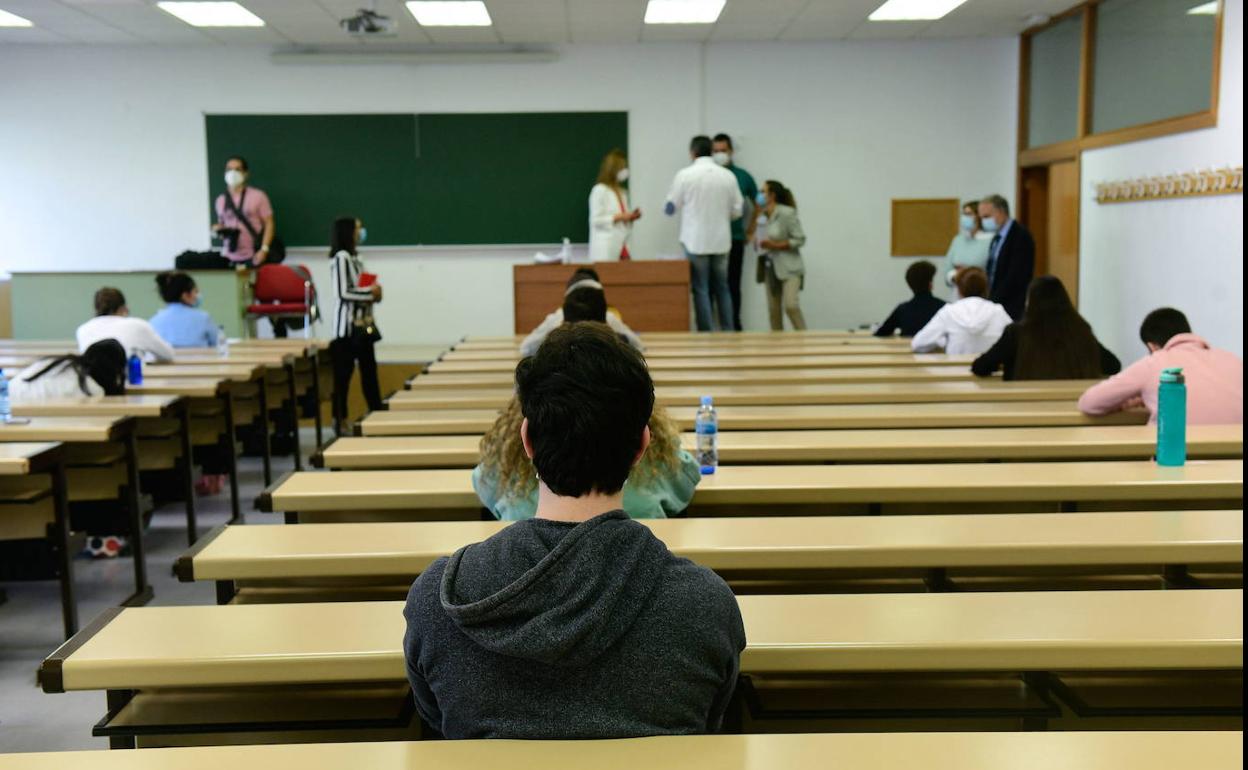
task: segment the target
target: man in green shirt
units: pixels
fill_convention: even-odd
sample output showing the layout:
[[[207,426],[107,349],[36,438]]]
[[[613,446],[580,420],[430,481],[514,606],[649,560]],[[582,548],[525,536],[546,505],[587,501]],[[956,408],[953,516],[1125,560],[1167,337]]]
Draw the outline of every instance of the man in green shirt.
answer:
[[[733,164],[733,145],[731,137],[723,132],[713,138],[713,158],[717,163],[733,172],[746,205],[742,218],[731,221],[731,249],[729,255],[729,265],[728,282],[733,305],[733,322],[735,331],[742,331],[741,314],[741,285],[743,269],[743,262],[746,242],[753,240],[756,224],[756,210],[758,190],[755,180],[749,172]]]

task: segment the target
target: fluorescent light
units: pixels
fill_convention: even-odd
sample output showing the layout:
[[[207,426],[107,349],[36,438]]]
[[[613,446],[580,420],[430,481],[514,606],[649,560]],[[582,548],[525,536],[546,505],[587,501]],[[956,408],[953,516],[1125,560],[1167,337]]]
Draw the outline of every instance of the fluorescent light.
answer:
[[[428,27],[487,27],[492,25],[492,20],[483,0],[414,0],[406,3],[407,8],[420,25]]]
[[[29,20],[6,11],[0,9],[0,27],[33,27],[33,23]]]
[[[1219,4],[1217,0],[1212,0],[1214,1],[1201,4],[1191,8],[1187,11],[1187,15],[1216,15],[1217,13]]]
[[[263,20],[236,2],[171,1],[157,2],[158,7],[190,25],[198,27],[261,27],[266,24]]]
[[[875,21],[935,20],[943,17],[967,1],[965,0],[888,0],[869,15],[868,20]]]
[[[643,22],[647,24],[714,24],[719,17],[725,4],[725,0],[649,0]]]

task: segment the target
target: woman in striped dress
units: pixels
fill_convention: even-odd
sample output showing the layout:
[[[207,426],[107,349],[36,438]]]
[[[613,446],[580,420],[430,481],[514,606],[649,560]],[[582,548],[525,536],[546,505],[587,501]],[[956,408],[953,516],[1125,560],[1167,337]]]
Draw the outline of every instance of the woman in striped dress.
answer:
[[[348,391],[355,365],[359,364],[362,392],[371,412],[382,409],[374,345],[379,336],[373,323],[373,305],[383,297],[380,284],[360,286],[360,277],[364,270],[356,249],[366,233],[359,220],[353,217],[342,217],[333,223],[329,255],[331,262],[330,276],[334,294],[334,338],[330,346],[334,375],[333,414],[336,433],[342,436],[346,431]]]

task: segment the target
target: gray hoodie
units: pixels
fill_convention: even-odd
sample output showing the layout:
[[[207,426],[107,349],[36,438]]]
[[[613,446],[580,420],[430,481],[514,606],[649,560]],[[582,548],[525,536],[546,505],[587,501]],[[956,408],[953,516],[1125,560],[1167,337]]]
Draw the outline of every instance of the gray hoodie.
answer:
[[[434,562],[411,586],[404,613],[408,625],[404,644],[408,674],[421,718],[448,738],[587,739],[710,732],[719,728],[735,685],[745,636],[737,601],[727,586],[714,572],[673,555],[645,526],[628,519],[622,511],[611,511],[579,524],[533,519],[515,523],[496,535]]]

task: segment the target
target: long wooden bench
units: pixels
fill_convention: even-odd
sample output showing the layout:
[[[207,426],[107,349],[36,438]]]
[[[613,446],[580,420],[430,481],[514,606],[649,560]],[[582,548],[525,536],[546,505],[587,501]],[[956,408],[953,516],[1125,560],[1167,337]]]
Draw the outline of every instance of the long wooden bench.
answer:
[[[1180,587],[1198,585],[1188,573],[1228,565],[1243,572],[1243,511],[1191,511],[877,517],[781,517],[716,520],[676,519],[643,521],[673,552],[719,572],[739,590],[826,592],[862,590],[953,590],[978,585],[995,590],[1012,590],[1022,586],[1048,587],[1054,582],[1034,579],[1035,570],[1064,574],[1162,575],[1165,584]],[[326,596],[324,591],[267,590],[284,581],[304,587],[389,586],[401,591],[434,560],[500,532],[509,522],[474,522],[311,524],[294,527],[222,526],[175,562],[174,570],[180,581],[216,580],[218,602],[233,601],[241,584],[259,584],[247,600],[259,601]],[[1034,578],[1005,579],[1022,571]],[[1002,578],[989,583],[982,576]],[[337,595],[351,597],[350,589]]]
[[[690,514],[730,515],[743,511],[773,514],[803,512],[801,505],[818,512],[895,512],[882,506],[895,503],[901,513],[920,506],[924,512],[967,512],[971,504],[1028,503],[1072,510],[1110,504],[1159,505],[1162,501],[1185,504],[1189,507],[1241,507],[1243,460],[1193,461],[1180,468],[1160,467],[1149,461],[1072,462],[879,465],[728,465],[700,481],[690,508]],[[480,505],[471,483],[471,472],[466,470],[398,470],[291,473],[264,491],[257,503],[261,511],[285,511],[289,521],[297,521],[300,513],[332,512],[352,516],[367,511],[476,511]]]
[[[885,344],[873,345],[842,342],[832,342],[819,344],[808,344],[798,347],[761,344],[750,345],[702,346],[694,344],[686,346],[648,346],[643,355],[652,364],[668,359],[702,360],[703,359],[812,356],[905,356],[914,355],[908,345]],[[440,361],[448,362],[485,361],[518,361],[519,353],[516,349],[474,350],[452,349],[441,356]]]
[[[769,430],[1008,427],[1099,425],[1141,425],[1147,421],[1148,413],[1137,409],[1096,417],[1083,415],[1071,401],[1025,401],[1019,402],[793,405],[749,405],[718,407],[721,431]],[[481,434],[493,426],[500,410],[496,408],[405,410],[373,412],[359,422],[358,431],[361,435],[376,436]],[[697,406],[673,406],[667,408],[668,415],[684,430],[693,429]]]
[[[352,766],[369,770],[411,770],[497,768],[542,768],[546,770],[630,770],[671,767],[695,770],[824,770],[831,765],[882,770],[909,770],[920,763],[926,770],[1035,770],[1038,761],[1062,770],[1105,770],[1112,768],[1163,770],[1185,767],[1207,770],[1239,770],[1242,766],[1242,732],[1125,732],[840,734],[667,736],[603,741],[430,741],[167,748],[132,752],[90,751],[0,755],[0,770],[202,770],[224,768],[235,770],[341,770]]]
[[[931,366],[945,364],[970,366],[974,356],[934,354],[915,354],[902,351],[898,352],[870,355],[837,354],[821,355],[759,356],[731,356],[720,358],[662,358],[648,361],[648,367],[653,372],[667,369],[690,370],[785,369]],[[442,373],[461,372],[513,372],[519,359],[473,361],[438,361],[427,366],[428,371]]]
[[[967,366],[959,364],[903,367],[721,370],[678,369],[674,370],[659,369],[651,372],[655,384],[661,386],[700,386],[729,384],[754,385],[831,384],[918,383],[974,381],[974,376]],[[407,384],[407,389],[438,388],[492,388],[511,387],[514,379],[512,372],[452,373],[427,372],[410,379]]]

